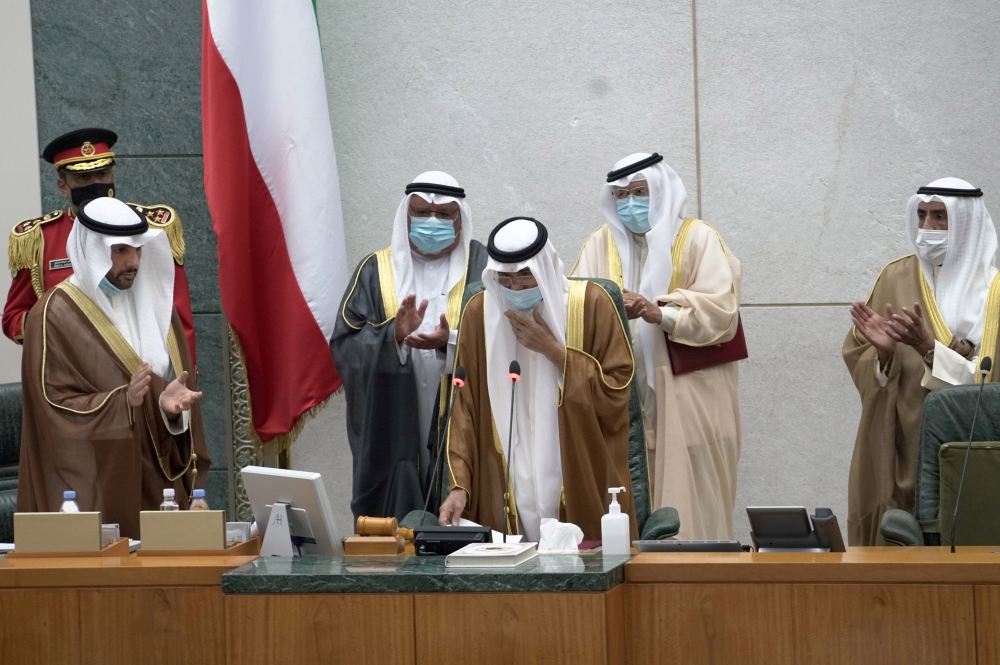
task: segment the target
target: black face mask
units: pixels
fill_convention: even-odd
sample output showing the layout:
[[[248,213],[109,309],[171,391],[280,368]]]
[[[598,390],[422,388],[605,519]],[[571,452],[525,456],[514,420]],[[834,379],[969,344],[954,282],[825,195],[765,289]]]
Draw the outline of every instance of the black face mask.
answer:
[[[89,185],[71,189],[71,200],[74,205],[78,207],[84,202],[88,200],[103,197],[114,197],[114,183],[94,183]]]

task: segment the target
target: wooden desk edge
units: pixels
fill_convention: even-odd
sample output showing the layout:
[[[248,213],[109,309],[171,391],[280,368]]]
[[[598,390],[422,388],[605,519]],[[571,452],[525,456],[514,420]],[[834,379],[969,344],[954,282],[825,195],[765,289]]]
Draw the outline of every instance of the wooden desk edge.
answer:
[[[847,553],[769,553],[644,553],[631,560],[625,567],[625,583],[861,583],[988,584],[1000,583],[1000,554],[995,554],[993,547],[962,548],[954,556],[945,548],[850,548]]]
[[[0,588],[69,587],[74,588],[156,586],[221,586],[221,575],[256,560],[256,556],[142,557],[131,557],[118,559],[103,558],[85,559],[22,559],[12,560],[0,559]]]

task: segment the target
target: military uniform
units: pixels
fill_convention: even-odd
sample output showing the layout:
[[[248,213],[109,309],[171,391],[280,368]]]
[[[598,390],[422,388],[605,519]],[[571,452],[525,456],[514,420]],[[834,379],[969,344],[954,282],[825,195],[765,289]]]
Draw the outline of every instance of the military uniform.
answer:
[[[75,219],[71,209],[53,211],[43,216],[20,221],[11,232],[9,242],[9,264],[13,278],[2,316],[3,333],[18,344],[23,343],[25,318],[30,309],[45,292],[74,274],[66,250],[66,242]],[[106,169],[114,164],[114,153],[109,150],[118,137],[113,132],[97,129],[76,130],[57,138],[46,147],[42,157],[60,170],[76,173]],[[181,221],[175,210],[167,205],[143,205],[128,203],[132,208],[146,219],[150,227],[163,230],[169,238],[175,264],[174,301],[194,362],[195,356],[194,323],[184,264],[185,246]],[[92,186],[96,196],[114,196],[114,184]]]

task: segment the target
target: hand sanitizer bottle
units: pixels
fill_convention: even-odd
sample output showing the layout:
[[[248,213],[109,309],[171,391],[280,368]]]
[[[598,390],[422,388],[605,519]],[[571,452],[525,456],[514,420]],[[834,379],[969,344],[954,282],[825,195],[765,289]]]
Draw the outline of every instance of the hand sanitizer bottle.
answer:
[[[610,488],[607,490],[612,496],[608,514],[604,515],[601,520],[602,534],[602,552],[606,555],[630,555],[630,530],[628,514],[621,512],[621,507],[617,500],[617,493],[626,491],[624,487]]]

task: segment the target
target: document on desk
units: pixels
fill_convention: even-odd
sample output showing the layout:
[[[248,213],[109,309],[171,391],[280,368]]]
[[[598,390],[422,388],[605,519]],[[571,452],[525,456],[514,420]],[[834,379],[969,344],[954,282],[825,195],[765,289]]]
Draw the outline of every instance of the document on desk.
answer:
[[[491,530],[493,543],[504,543],[504,534],[495,530]],[[458,526],[467,527],[478,527],[483,526],[465,518],[460,518],[460,522]],[[523,535],[508,535],[505,541],[509,544],[515,544],[520,543]]]
[[[527,543],[489,544],[475,543],[466,546],[447,556],[445,560],[445,568],[462,567],[478,568],[483,567],[514,567],[537,556],[536,543]]]

